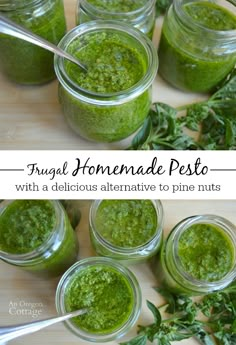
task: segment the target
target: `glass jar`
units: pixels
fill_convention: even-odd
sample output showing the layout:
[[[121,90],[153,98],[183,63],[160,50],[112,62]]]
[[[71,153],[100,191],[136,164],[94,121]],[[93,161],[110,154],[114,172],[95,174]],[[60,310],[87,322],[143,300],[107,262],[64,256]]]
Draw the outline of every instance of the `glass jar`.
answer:
[[[157,274],[163,278],[163,282],[175,293],[184,293],[192,295],[196,295],[208,293],[222,289],[232,283],[236,276],[236,227],[229,221],[221,217],[214,215],[200,215],[186,218],[177,224],[170,233],[163,245],[161,253],[161,268]]]
[[[109,257],[119,260],[127,264],[131,264],[145,261],[155,255],[161,247],[163,235],[163,208],[161,202],[157,200],[96,200],[91,205],[89,217],[90,232],[90,236],[93,247],[98,255]],[[98,225],[97,218],[98,212],[105,202],[110,204],[104,206],[105,212],[102,210],[102,217],[100,220],[100,225]],[[102,227],[102,223],[107,223],[106,227]],[[106,213],[108,219],[103,219]],[[105,229],[105,233],[100,232]],[[153,231],[150,233],[147,231]]]
[[[77,25],[88,21],[101,19],[102,20],[109,20],[109,19],[121,21],[128,23],[141,31],[145,34],[151,39],[152,39],[154,29],[155,25],[155,4],[156,0],[144,0],[132,1],[128,0],[120,2],[121,1],[116,1],[111,2],[102,0],[78,0],[77,11]]]
[[[228,74],[233,68],[236,62],[236,8],[227,1],[222,0],[218,6],[217,3],[206,0],[201,1],[197,0],[174,0],[167,13],[164,20],[158,52],[159,60],[159,73],[166,81],[177,88],[189,91],[198,92],[208,92],[214,89]],[[229,6],[229,10],[225,9]]]
[[[155,49],[151,41],[140,31],[127,25],[112,21],[93,21],[82,24],[71,30],[62,40],[58,46],[72,54],[84,54],[82,58],[78,56],[88,67],[87,77],[77,66],[65,61],[61,58],[55,55],[55,70],[60,83],[59,88],[59,98],[65,118],[72,129],[81,136],[87,139],[100,142],[109,142],[118,141],[129,136],[142,125],[149,111],[151,103],[151,86],[156,74],[158,61]],[[129,82],[131,78],[136,78],[140,70],[140,79],[127,89],[120,90],[120,84]],[[80,87],[75,78],[80,78],[80,84],[88,77],[87,86]],[[126,63],[131,64],[127,70],[124,66],[118,66]],[[100,92],[100,79],[104,85]],[[131,60],[126,57],[133,53]],[[134,56],[136,60],[134,64],[131,63]],[[88,90],[95,87],[95,91]]]
[[[17,83],[29,85],[36,84],[43,84],[55,78],[53,62],[53,54],[46,50],[37,46],[17,38],[4,34],[0,34],[0,64],[2,72],[12,81]],[[0,14],[7,17],[16,23],[26,28],[36,34],[57,45],[60,40],[64,35],[66,31],[66,24],[64,12],[63,0],[44,0],[18,1],[0,0]]]
[[[95,342],[106,342],[114,340],[121,337],[125,334],[133,327],[139,316],[141,307],[141,291],[137,280],[132,272],[114,260],[106,258],[89,257],[74,264],[62,277],[58,285],[56,293],[56,307],[59,314],[63,314],[76,309],[88,309],[88,312],[77,318],[71,319],[65,322],[66,327],[73,333],[84,340]],[[104,331],[107,319],[111,329]],[[96,329],[96,321],[98,321],[98,326]],[[88,322],[88,326],[86,328],[86,322]],[[75,295],[79,292],[79,296]]]
[[[78,248],[78,244],[76,235],[72,228],[65,211],[60,202],[51,200],[30,200],[26,201],[22,200],[16,200],[14,201],[5,201],[1,204],[0,215],[0,258],[7,263],[14,265],[37,274],[41,274],[47,276],[57,276],[61,274],[77,260]],[[14,238],[10,237],[12,229],[15,229]],[[7,242],[4,241],[7,237]]]

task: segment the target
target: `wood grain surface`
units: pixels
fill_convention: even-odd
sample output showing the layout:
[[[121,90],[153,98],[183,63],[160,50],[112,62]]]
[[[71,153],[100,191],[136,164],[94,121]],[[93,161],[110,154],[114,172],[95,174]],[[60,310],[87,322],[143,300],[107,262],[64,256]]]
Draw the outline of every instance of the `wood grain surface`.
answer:
[[[45,318],[53,316],[56,314],[54,298],[58,279],[48,280],[41,279],[29,273],[0,261],[0,318],[1,326],[17,323],[28,322],[38,319],[33,319],[31,315],[22,315],[24,309],[29,309],[30,303],[40,305],[32,309],[41,310],[40,318]],[[199,214],[213,214],[222,216],[236,224],[236,201],[206,201],[169,201],[163,201],[164,215],[164,231],[165,237],[175,224],[184,218],[188,216]],[[63,324],[58,324],[46,329],[42,330],[37,333],[13,340],[11,343],[17,345],[40,345],[44,344],[51,345],[85,345],[90,343],[81,340],[67,330]],[[140,317],[137,323],[146,324],[153,320],[146,306],[146,298],[156,305],[160,305],[162,301],[160,297],[152,288],[158,284],[158,277],[155,277],[148,263],[129,266],[136,276],[141,286],[143,303]],[[78,204],[82,213],[82,217],[79,225],[76,229],[80,245],[79,259],[95,255],[90,245],[88,226],[88,214],[90,205],[90,201],[84,201],[80,200]],[[174,341],[173,345],[197,345],[198,343],[195,339],[191,339],[176,343]],[[124,341],[129,339],[136,334],[136,326],[121,340]],[[12,315],[10,308],[15,304],[18,311],[19,315]],[[118,344],[119,341],[108,343],[112,345]]]
[[[68,126],[63,116],[58,102],[57,91],[58,84],[56,80],[48,84],[40,86],[21,86],[10,82],[0,74],[0,149],[84,149],[122,149],[127,147],[129,141],[128,139],[118,143],[108,144],[100,144],[84,140],[72,131]],[[153,84],[153,101],[160,101],[168,103],[174,106],[181,105],[202,99],[203,95],[190,94],[184,93],[168,86],[161,78],[157,76]],[[64,0],[65,7],[68,26],[68,30],[75,26],[75,18],[76,0]],[[157,47],[161,30],[162,18],[160,18],[156,24],[153,40],[155,46]]]

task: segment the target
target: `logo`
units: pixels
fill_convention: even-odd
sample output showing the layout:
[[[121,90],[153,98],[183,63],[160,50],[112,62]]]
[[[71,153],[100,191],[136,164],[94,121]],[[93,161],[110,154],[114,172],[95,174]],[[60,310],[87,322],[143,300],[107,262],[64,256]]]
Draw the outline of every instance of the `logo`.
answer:
[[[19,316],[23,316],[30,315],[33,319],[37,318],[42,314],[43,310],[43,303],[39,302],[26,302],[25,300],[22,300],[18,301],[10,301],[9,306],[9,313],[10,315]]]

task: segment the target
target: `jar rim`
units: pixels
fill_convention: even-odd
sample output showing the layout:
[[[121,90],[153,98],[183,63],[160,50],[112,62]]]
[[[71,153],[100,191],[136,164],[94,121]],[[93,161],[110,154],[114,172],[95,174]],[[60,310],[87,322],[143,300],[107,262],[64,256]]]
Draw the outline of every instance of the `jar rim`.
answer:
[[[95,225],[95,220],[96,212],[103,199],[99,199],[101,200],[94,200],[91,205],[89,213],[89,223],[91,224],[93,233],[106,248],[117,254],[128,255],[133,253],[134,251],[143,250],[148,246],[155,240],[156,242],[156,237],[161,238],[162,234],[163,225],[164,219],[164,213],[162,204],[160,200],[153,200],[149,199],[152,203],[155,209],[157,220],[157,225],[155,231],[155,232],[151,238],[150,238],[144,243],[138,246],[129,248],[117,246],[113,244],[104,238],[97,230],[96,223]]]
[[[223,217],[211,214],[206,214],[202,215],[195,215],[184,219],[177,224],[172,230],[167,239],[171,238],[171,241],[173,245],[173,263],[175,268],[179,275],[183,277],[187,281],[194,287],[200,288],[205,288],[220,289],[224,287],[234,280],[236,276],[236,228],[233,223],[224,218]],[[185,271],[182,267],[181,261],[178,255],[178,242],[181,236],[187,229],[193,225],[198,224],[207,224],[205,223],[217,226],[232,242],[232,246],[234,250],[233,264],[229,272],[225,274],[222,278],[216,281],[206,281],[194,278],[194,277]]]
[[[73,325],[70,319],[64,322],[65,326],[76,335],[81,338],[88,341],[97,342],[107,342],[121,337],[134,325],[138,318],[140,314],[142,301],[141,291],[140,286],[134,274],[126,267],[120,263],[113,259],[102,257],[88,257],[90,258],[85,258],[77,262],[73,265],[64,273],[59,282],[56,291],[55,302],[58,313],[65,313],[66,311],[64,300],[65,294],[66,289],[70,281],[78,272],[83,271],[90,267],[96,266],[100,266],[109,267],[115,270],[124,277],[126,281],[130,288],[131,288],[133,300],[133,308],[127,320],[121,325],[117,328],[113,330],[109,333],[103,334],[99,334],[86,331],[83,330],[78,327]]]
[[[187,0],[189,1],[181,0],[173,0],[173,7],[178,16],[179,21],[185,26],[189,29],[194,32],[202,32],[202,34],[207,35],[208,38],[211,39],[223,40],[228,39],[231,41],[236,43],[236,29],[230,30],[216,30],[208,28],[198,22],[191,17],[187,12],[183,10],[183,6],[182,5],[184,1],[184,5],[185,4],[197,2],[200,0]],[[235,4],[234,4],[228,0],[224,0],[227,2],[234,5],[235,7]],[[221,4],[217,6],[224,8],[222,9],[226,8]],[[202,0],[202,2],[210,2],[207,0]],[[229,9],[227,9],[228,10],[230,14],[231,13]]]
[[[20,263],[21,265],[28,264],[29,260],[31,260],[39,258],[40,261],[40,255],[44,253],[46,249],[53,245],[56,250],[58,248],[60,244],[55,241],[57,234],[55,230],[59,228],[59,229],[63,229],[60,225],[63,221],[63,215],[61,211],[63,210],[62,206],[60,205],[59,201],[53,200],[45,200],[53,205],[56,217],[56,222],[53,229],[51,231],[46,241],[46,243],[43,243],[39,246],[33,250],[29,252],[21,254],[14,254],[5,252],[1,250],[0,251],[0,259],[1,259],[10,263]],[[9,204],[15,201],[16,200],[8,200],[5,207],[1,210],[0,215],[1,217],[1,213],[7,208],[8,204]]]
[[[145,12],[150,10],[155,4],[156,0],[146,0],[141,7],[140,7],[135,10],[127,12],[119,12],[104,10],[92,4],[87,0],[80,0],[79,3],[80,6],[86,8],[86,12],[87,11],[91,14],[97,18],[98,18],[103,15],[108,16],[112,15],[114,18],[118,18],[121,16],[127,17],[134,16],[135,20],[139,15],[143,15],[144,13]]]
[[[26,0],[15,2],[7,0],[8,1],[2,0],[0,0],[0,11],[6,12],[15,11],[21,10],[29,6],[33,6],[39,4],[43,2],[45,2],[45,0],[31,0],[30,4],[29,5],[29,1]]]
[[[117,32],[121,33],[130,37],[145,50],[149,65],[147,66],[147,70],[142,78],[138,82],[128,89],[122,91],[111,93],[98,93],[80,88],[79,85],[72,81],[66,72],[64,67],[63,58],[55,55],[54,60],[54,64],[55,72],[59,81],[64,88],[77,99],[97,105],[116,105],[125,103],[137,97],[147,90],[152,83],[156,75],[158,66],[158,59],[156,50],[153,44],[149,38],[139,30],[127,24],[112,20],[97,20],[83,23],[69,31],[62,39],[59,43],[58,47],[64,50],[67,50],[70,44],[78,37],[98,31],[104,31],[102,30]]]

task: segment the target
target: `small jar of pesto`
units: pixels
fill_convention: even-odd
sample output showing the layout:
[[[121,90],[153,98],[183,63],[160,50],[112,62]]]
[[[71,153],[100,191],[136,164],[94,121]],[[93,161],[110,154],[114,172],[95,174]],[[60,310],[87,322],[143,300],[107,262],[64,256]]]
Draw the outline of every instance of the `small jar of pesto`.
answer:
[[[29,85],[36,84],[43,84],[55,78],[53,59],[53,54],[46,50],[37,46],[14,37],[0,33],[0,66],[3,73],[12,81],[17,83]],[[0,14],[7,17],[16,23],[26,28],[36,34],[57,45],[60,40],[64,35],[66,31],[66,24],[64,12],[63,0],[32,0],[28,1],[24,0],[0,0]]]
[[[105,142],[111,142],[118,141],[127,137],[137,130],[143,123],[150,109],[151,101],[151,85],[156,75],[158,62],[157,53],[151,41],[140,31],[124,23],[112,21],[91,21],[80,25],[72,30],[61,40],[59,47],[78,58],[83,63],[87,65],[88,71],[84,71],[74,64],[55,55],[55,70],[60,83],[59,88],[59,98],[65,118],[72,129],[81,136],[92,141]]]
[[[57,276],[61,274],[77,260],[78,246],[77,238],[71,226],[66,213],[60,202],[47,200],[14,200],[12,201],[5,201],[1,204],[0,213],[0,258],[7,263],[14,265],[37,274],[41,274],[47,276]]]
[[[90,236],[93,247],[98,255],[109,257],[120,260],[127,264],[145,261],[155,255],[159,250],[162,244],[163,228],[163,208],[160,200],[97,200],[92,203],[89,216],[90,232]]]
[[[176,225],[170,233],[163,245],[161,253],[161,269],[158,273],[159,277],[163,274],[164,282],[173,292],[195,295],[208,293],[222,289],[229,285],[236,277],[236,227],[227,220],[221,217],[213,215],[201,215],[186,218]]]
[[[77,25],[91,20],[107,20],[111,19],[125,22],[135,27],[140,30],[145,34],[151,39],[152,37],[155,25],[155,0],[124,0],[113,1],[107,0],[78,0],[77,13]]]
[[[232,70],[236,62],[236,7],[225,0],[213,2],[206,0],[174,0],[173,4],[169,9],[165,17],[158,51],[159,59],[159,73],[165,80],[177,88],[184,90],[195,92],[208,92],[213,90]]]
[[[108,342],[119,338],[126,334],[135,324],[139,316],[141,308],[141,291],[137,280],[133,273],[115,260],[104,258],[91,257],[82,260],[73,265],[63,276],[58,285],[56,293],[56,307],[59,314],[63,314],[69,312],[81,309],[88,310],[85,314],[73,318],[65,322],[66,327],[74,334],[83,339],[92,342]]]

